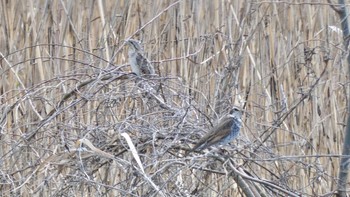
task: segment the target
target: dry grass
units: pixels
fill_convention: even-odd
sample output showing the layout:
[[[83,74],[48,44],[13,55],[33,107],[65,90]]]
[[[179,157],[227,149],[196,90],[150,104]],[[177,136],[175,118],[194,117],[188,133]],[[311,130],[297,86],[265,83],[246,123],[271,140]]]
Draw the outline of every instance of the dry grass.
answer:
[[[286,191],[305,196],[317,196],[331,194],[335,188],[345,123],[349,78],[342,47],[342,34],[334,30],[340,27],[338,17],[329,5],[315,1],[286,3],[249,2],[237,0],[225,1],[200,0],[196,1],[122,1],[47,1],[17,1],[1,1],[1,28],[0,47],[1,57],[0,111],[1,147],[0,188],[2,196],[243,196],[242,184],[246,183],[255,195],[286,196]],[[239,139],[224,147],[225,152],[214,149],[209,155],[194,153],[183,159],[182,154],[215,123],[216,119],[226,113],[232,104],[244,107],[249,113],[244,116],[244,126]],[[160,96],[165,99],[167,108],[160,107],[158,103],[144,97],[144,90],[136,83],[144,83],[136,79],[130,72],[124,40],[130,37],[143,40],[146,54],[153,63],[159,76],[152,78],[147,82],[161,87]]]

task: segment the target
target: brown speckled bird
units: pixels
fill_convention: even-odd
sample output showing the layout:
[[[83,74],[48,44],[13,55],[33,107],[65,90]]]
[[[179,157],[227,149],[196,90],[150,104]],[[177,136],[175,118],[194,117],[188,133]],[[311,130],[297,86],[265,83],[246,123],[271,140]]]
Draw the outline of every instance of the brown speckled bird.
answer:
[[[197,150],[202,150],[214,145],[223,145],[227,144],[237,137],[239,135],[240,129],[242,125],[242,119],[241,121],[243,111],[237,107],[233,107],[230,111],[228,115],[221,119],[219,123],[209,131],[206,135],[201,138],[191,150],[187,152],[185,156],[186,156],[190,153]]]
[[[129,58],[129,62],[131,66],[132,70],[137,76],[146,75],[151,75],[155,74],[154,68],[147,58],[143,55],[143,48],[141,47],[141,43],[137,40],[131,39],[126,40],[127,45],[128,43],[129,49],[128,54]]]

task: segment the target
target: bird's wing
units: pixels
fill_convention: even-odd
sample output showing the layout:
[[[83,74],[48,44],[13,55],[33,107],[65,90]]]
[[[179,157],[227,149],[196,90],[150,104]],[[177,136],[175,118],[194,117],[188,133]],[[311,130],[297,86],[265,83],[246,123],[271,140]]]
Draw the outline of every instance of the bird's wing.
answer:
[[[136,58],[142,74],[154,74],[154,70],[151,64],[147,58],[143,55],[140,53],[139,53]]]
[[[229,118],[225,120],[218,125],[212,128],[206,135],[202,137],[198,143],[192,148],[192,150],[196,150],[197,148],[202,147],[199,149],[204,149],[214,144],[215,144],[223,138],[223,136],[228,134],[227,132],[230,127],[231,124],[228,122],[233,121],[232,118]]]

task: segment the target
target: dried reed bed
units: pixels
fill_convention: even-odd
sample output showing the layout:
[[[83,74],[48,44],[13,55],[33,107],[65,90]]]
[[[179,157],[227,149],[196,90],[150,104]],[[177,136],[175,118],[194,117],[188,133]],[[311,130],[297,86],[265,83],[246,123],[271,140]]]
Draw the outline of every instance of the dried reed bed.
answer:
[[[254,196],[284,196],[291,195],[315,196],[331,194],[335,188],[345,123],[349,78],[344,59],[341,33],[337,31],[339,20],[329,5],[315,1],[266,2],[250,1],[132,1],[3,1],[1,7],[1,103],[1,192],[3,196],[237,196],[250,194],[242,186],[246,184]],[[238,105],[245,108],[244,125],[239,139],[227,146],[208,154],[194,153],[183,159],[182,154],[217,121],[233,105]],[[143,40],[145,52],[156,68],[158,75],[150,79],[137,80],[130,72],[124,40],[130,37]],[[144,96],[148,92],[136,84],[146,82],[160,87],[158,97],[165,101],[166,107]]]

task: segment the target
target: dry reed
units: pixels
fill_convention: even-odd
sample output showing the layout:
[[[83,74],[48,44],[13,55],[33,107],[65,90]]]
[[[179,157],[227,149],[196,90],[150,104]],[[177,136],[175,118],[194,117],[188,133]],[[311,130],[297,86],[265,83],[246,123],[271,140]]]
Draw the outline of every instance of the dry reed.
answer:
[[[344,61],[339,19],[329,5],[315,1],[297,1],[271,2],[229,0],[221,1],[202,0],[190,1],[157,0],[139,1],[134,0],[102,1],[17,1],[1,1],[0,9],[2,14],[0,45],[1,58],[0,111],[1,147],[0,187],[2,196],[236,196],[252,194],[256,196],[285,196],[289,195],[316,196],[331,194],[335,188],[345,124],[349,77]],[[238,140],[220,150],[214,149],[208,154],[194,153],[184,159],[181,155],[233,105],[244,107],[249,113],[244,116],[244,127]],[[131,37],[142,40],[146,55],[153,63],[159,76],[144,80],[159,87],[159,95],[166,104],[166,108],[144,97],[146,91],[136,84],[143,83],[130,73],[124,40]]]

